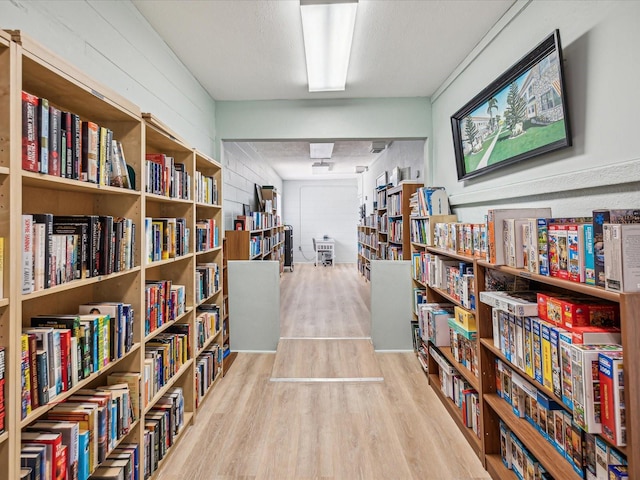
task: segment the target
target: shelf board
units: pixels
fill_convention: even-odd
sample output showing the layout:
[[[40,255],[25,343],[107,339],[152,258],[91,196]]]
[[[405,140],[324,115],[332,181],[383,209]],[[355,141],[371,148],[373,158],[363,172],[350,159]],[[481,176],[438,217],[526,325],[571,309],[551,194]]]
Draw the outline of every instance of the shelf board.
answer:
[[[455,404],[452,399],[448,398],[442,391],[440,387],[440,383],[438,375],[433,373],[428,374],[430,384],[432,389],[443,404],[458,427],[478,457],[481,457],[482,453],[482,447],[480,439],[471,428],[466,427],[463,422],[461,411]]]
[[[388,231],[380,231],[382,230],[378,231],[379,234],[388,235]]]
[[[202,407],[205,401],[209,398],[209,394],[215,389],[220,382],[223,377],[222,372],[223,371],[221,371],[216,374],[216,378],[215,379],[206,391],[202,397],[199,402],[199,404],[196,408],[196,412],[200,410]],[[197,397],[197,392],[195,392],[195,393]]]
[[[10,173],[10,169],[7,167],[0,167],[0,175],[9,175]]]
[[[573,468],[565,458],[565,457],[558,452],[553,445],[544,438],[527,420],[516,417],[513,413],[510,405],[496,394],[485,394],[483,397],[484,401],[500,418],[527,448],[536,459],[543,465],[547,472],[557,479],[570,480],[578,480],[580,477],[574,472]]]
[[[9,432],[7,431],[3,432],[5,433],[0,434],[0,445],[4,443],[9,437]]]
[[[220,329],[207,339],[203,345],[197,352],[195,356],[196,358],[206,349],[210,346],[213,342],[222,332],[222,328],[220,328]]]
[[[431,246],[429,246],[429,245],[417,242],[413,242],[412,240],[411,244],[415,247],[416,247],[420,248],[425,249]]]
[[[491,476],[495,480],[514,480],[518,478],[513,471],[505,467],[500,454],[486,454],[485,457],[486,465],[486,469]]]
[[[182,261],[193,257],[194,255],[193,253],[189,253],[184,255],[175,257],[163,260],[155,261],[151,262],[146,265],[146,268],[152,268],[173,263],[176,262]]]
[[[214,293],[198,302],[197,301],[196,307],[205,303],[223,291],[222,290],[220,287],[219,289],[214,292]]]
[[[196,254],[196,256],[219,251],[223,248],[220,246],[213,248],[201,251],[197,251]]]
[[[425,288],[430,288],[427,284],[422,282],[421,280],[414,278],[411,279],[419,285]]]
[[[389,213],[388,218],[400,218],[404,215],[400,214],[396,214],[392,215],[390,214]]]
[[[223,359],[223,375],[226,375],[227,372],[236,359],[238,354],[239,353],[231,351],[228,356]]]
[[[255,255],[250,257],[250,260],[253,260],[258,258],[262,258],[263,253],[259,253]]]
[[[388,240],[388,243],[392,244],[403,245],[403,241],[402,240],[398,241],[392,240]]]
[[[190,358],[187,362],[180,367],[180,368],[167,382],[154,396],[148,404],[144,409],[144,414],[148,413],[162,396],[174,385],[177,381],[189,368],[193,362],[193,358]]]
[[[431,253],[437,254],[468,262],[473,262],[478,259],[468,255],[462,254],[444,249],[438,248],[431,246],[427,246],[427,250]]]
[[[138,419],[131,424],[129,428],[129,432],[116,441],[114,448],[109,451],[107,456],[113,452],[115,448],[116,448],[128,438],[131,433],[139,423],[141,421]],[[98,466],[100,465],[99,463]]]
[[[152,201],[158,203],[180,204],[185,205],[193,205],[194,201],[189,199],[189,200],[185,199],[175,198],[157,194],[151,193],[145,193],[145,200]]]
[[[172,445],[167,451],[162,459],[158,462],[158,466],[154,473],[150,476],[149,480],[156,480],[162,470],[164,463],[168,460],[170,456],[173,452],[178,444],[185,436],[185,434],[194,416],[194,412],[184,412],[184,420],[183,425],[176,436]]]
[[[22,301],[26,301],[39,298],[45,296],[51,295],[70,290],[108,280],[141,271],[141,267],[133,267],[133,268],[120,272],[115,273],[108,275],[102,275],[85,279],[76,280],[52,287],[48,289],[39,290],[31,293],[22,295]]]
[[[553,400],[570,413],[573,412],[563,403],[561,398],[554,394],[554,392],[547,387],[533,379],[511,362],[507,360],[506,356],[497,348],[493,344],[493,338],[481,338],[480,341],[481,346],[492,352],[495,356],[499,358],[512,369],[523,376],[523,378],[533,385],[547,396]]]
[[[452,352],[450,347],[435,347],[449,362],[465,379],[471,386],[474,389],[480,393],[480,388],[479,379],[475,376],[473,372],[465,366],[457,361],[454,356]]]
[[[374,247],[368,244],[360,242],[361,245],[368,248],[372,250],[376,250],[377,252],[378,248],[376,247]]]
[[[473,312],[471,309],[464,307],[460,301],[461,300],[457,300],[448,293],[445,291],[441,289],[433,287],[429,287],[430,289],[448,300],[461,308],[462,308],[468,311]]]
[[[0,307],[8,306],[9,304],[9,299],[7,298],[3,298],[1,299],[0,300]]]
[[[117,195],[119,196],[124,195],[134,197],[141,197],[140,191],[123,188],[94,184],[96,183],[87,182],[40,173],[21,170],[23,185],[54,190],[81,192],[93,194]]]
[[[616,292],[608,291],[603,288],[565,280],[554,277],[541,275],[532,273],[523,269],[518,269],[505,266],[497,266],[484,260],[478,260],[478,264],[484,267],[508,273],[512,275],[517,276],[538,282],[558,287],[563,289],[570,290],[582,294],[608,300],[615,302],[620,302],[620,294]]]
[[[130,351],[126,353],[123,357],[110,363],[88,377],[80,381],[69,390],[58,395],[54,398],[54,402],[41,406],[34,410],[20,422],[20,428],[23,428],[38,419],[61,402],[68,398],[79,390],[85,387],[90,383],[107,372],[120,363],[131,356],[136,351],[140,348],[140,343],[136,343],[132,347]]]
[[[222,207],[221,205],[217,204],[213,204],[202,202],[195,202],[196,207],[210,208],[215,209],[221,209]]]
[[[177,317],[173,320],[167,322],[158,328],[150,332],[145,338],[145,343],[147,342],[173,325],[177,324],[181,319],[187,316],[190,312],[195,309],[192,307],[186,307],[185,312]]]

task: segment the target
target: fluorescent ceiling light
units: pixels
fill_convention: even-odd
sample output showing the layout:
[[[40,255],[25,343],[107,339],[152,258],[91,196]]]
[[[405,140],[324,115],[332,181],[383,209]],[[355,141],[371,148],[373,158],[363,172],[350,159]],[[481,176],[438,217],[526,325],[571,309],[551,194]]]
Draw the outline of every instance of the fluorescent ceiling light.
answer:
[[[328,173],[331,169],[332,165],[328,163],[324,163],[323,161],[319,161],[321,162],[316,162],[312,164],[312,174],[324,174]]]
[[[332,153],[334,147],[334,143],[310,143],[310,159],[331,159]]]
[[[345,87],[356,16],[357,0],[301,0],[301,13],[309,89],[309,92],[334,91],[344,91]]]

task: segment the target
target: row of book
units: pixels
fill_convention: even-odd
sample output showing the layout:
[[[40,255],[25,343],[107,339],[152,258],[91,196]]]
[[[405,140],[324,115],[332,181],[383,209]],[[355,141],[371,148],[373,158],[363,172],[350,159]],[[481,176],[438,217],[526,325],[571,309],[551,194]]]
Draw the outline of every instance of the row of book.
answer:
[[[197,314],[195,322],[196,336],[196,347],[198,351],[204,347],[208,340],[217,334],[221,328],[221,320],[220,307],[215,304],[202,304],[197,307]]]
[[[196,407],[198,407],[214,382],[222,373],[223,357],[223,351],[218,344],[214,344],[202,351],[197,358],[196,365]]]
[[[188,227],[186,218],[157,218],[145,217],[145,235],[146,257],[148,263],[175,258],[189,254],[189,246],[190,228]]]
[[[22,293],[26,294],[76,280],[114,273],[132,268],[135,264],[135,225],[131,219],[119,217],[91,215],[81,215],[61,216],[46,213],[42,214],[22,214]]]
[[[411,209],[410,214],[412,216],[425,217],[435,215],[448,215],[450,210],[447,193],[443,187],[420,187],[411,195],[409,204]]]
[[[116,187],[133,188],[121,143],[115,140],[111,130],[90,121],[81,121],[79,115],[70,112],[62,111],[47,100],[22,91],[22,169],[29,171]]]
[[[175,320],[186,312],[186,293],[185,286],[173,284],[171,280],[149,280],[145,282],[145,306],[146,310],[145,319],[145,336],[166,324]]]
[[[238,215],[234,221],[234,230],[243,230],[248,231],[261,230],[273,228],[280,226],[280,216],[269,212],[251,212],[249,215]]]
[[[388,227],[389,221],[387,213],[386,212],[381,215],[377,216],[376,220],[376,224],[378,232],[379,233],[383,234],[387,234],[388,232]]]
[[[190,343],[191,325],[187,324],[175,324],[145,343],[144,380],[144,407],[150,404],[157,393],[173,378],[183,365],[187,363],[190,358],[191,347]]]
[[[219,228],[216,224],[216,220],[212,218],[208,219],[197,220],[196,223],[195,232],[196,252],[206,251],[220,246]]]
[[[176,163],[173,157],[160,153],[147,153],[145,157],[146,175],[145,192],[177,199],[191,200],[191,177],[184,163]]]
[[[399,216],[403,214],[402,209],[402,203],[403,193],[401,189],[398,192],[387,196],[387,212],[389,216]]]
[[[214,263],[203,263],[196,265],[196,276],[195,280],[196,294],[196,302],[199,303],[207,299],[220,290],[220,268],[218,264]]]
[[[130,305],[116,302],[86,304],[79,307],[80,314],[62,315],[43,315],[30,318],[31,327],[24,328],[21,338],[21,418],[25,418],[31,411],[42,405],[53,403],[58,395],[69,390],[92,374],[104,368],[110,363],[123,357],[130,351],[133,345],[133,333],[134,313]]]
[[[562,406],[527,381],[508,365],[496,358],[496,392],[501,398],[511,405],[513,414],[528,421],[544,439],[548,441],[572,466],[574,470],[581,478],[592,479],[607,478],[608,464],[619,465],[626,465],[626,458],[615,448],[616,442],[612,441],[610,435],[600,435],[584,431],[570,412],[565,410]],[[595,372],[590,371],[585,374],[589,377],[601,375],[599,392],[602,399],[603,418],[611,414],[612,428],[616,422],[613,414],[620,405],[624,406],[624,401],[620,402],[623,393],[611,388],[616,383],[615,376],[622,378],[622,367],[612,375],[610,369],[609,354],[602,354],[607,358],[600,362],[600,368]],[[596,461],[596,453],[600,449],[603,459]],[[616,460],[612,463],[604,459],[615,455]],[[618,421],[624,423],[624,411],[622,417],[618,416]]]
[[[388,236],[388,240],[391,242],[402,243],[403,241],[403,222],[401,218],[390,218],[388,224],[388,228],[387,232]]]
[[[376,190],[376,204],[375,208],[378,210],[386,210],[387,206],[387,195],[386,191],[387,187],[385,186],[381,186],[383,187],[378,187]]]
[[[543,466],[501,419],[500,424],[500,451],[503,464],[514,473],[519,480],[532,480],[536,479],[545,480],[553,480],[553,477],[545,470]]]
[[[92,389],[80,389],[63,402],[56,405],[47,413],[45,418],[31,424],[21,432],[21,467],[31,470],[27,478],[59,480],[71,479],[86,480],[91,476],[98,478],[105,478],[102,474],[110,465],[110,456],[117,456],[117,443],[128,434],[136,419],[132,404],[132,394],[127,384],[111,382],[108,378],[108,384]]]
[[[206,175],[196,170],[195,177],[195,201],[199,203],[204,203],[212,205],[219,205],[218,188],[216,177]]]
[[[372,234],[368,234],[362,231],[358,231],[358,241],[375,249],[377,248],[378,244],[378,235],[374,233]]]
[[[371,249],[365,248],[362,244],[358,244],[358,254],[370,260],[374,258],[374,260],[378,258],[375,252],[374,253]]]
[[[468,428],[472,429],[476,436],[480,437],[480,405],[479,394],[439,352],[432,346],[429,349],[429,354],[438,366],[440,385],[441,390],[443,394],[452,400],[461,411],[462,418],[464,425]]]
[[[430,215],[432,216],[420,217],[410,217],[410,230],[411,242],[417,243],[430,246],[436,246],[436,235],[435,230],[437,224],[439,229],[443,228],[442,224],[455,223],[457,219],[456,215]],[[442,235],[440,231],[438,235]]]
[[[145,439],[144,448],[145,452],[144,479],[150,478],[157,470],[160,462],[167,454],[169,450],[174,444],[184,425],[184,395],[181,387],[174,387],[161,397],[145,416],[144,435]]]
[[[475,280],[473,268],[473,263],[452,259],[448,257],[429,253],[424,251],[412,252],[412,272],[413,278],[419,282],[444,291],[455,300],[459,302],[466,308],[471,309],[475,309]]]

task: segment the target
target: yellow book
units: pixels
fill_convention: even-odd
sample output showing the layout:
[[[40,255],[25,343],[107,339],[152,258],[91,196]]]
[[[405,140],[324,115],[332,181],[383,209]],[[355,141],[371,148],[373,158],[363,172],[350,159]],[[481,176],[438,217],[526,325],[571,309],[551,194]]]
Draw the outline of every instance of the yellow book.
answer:
[[[455,314],[454,312],[456,322],[465,330],[471,332],[477,331],[476,324],[475,316],[473,313],[466,310],[456,305],[455,310]]]
[[[553,391],[553,382],[552,365],[551,347],[550,332],[553,325],[547,322],[540,321],[541,331],[542,357],[542,363],[543,385]]]
[[[29,344],[28,334],[23,333],[21,336],[21,362],[22,384],[22,419],[32,411],[31,396],[31,376],[30,367]]]

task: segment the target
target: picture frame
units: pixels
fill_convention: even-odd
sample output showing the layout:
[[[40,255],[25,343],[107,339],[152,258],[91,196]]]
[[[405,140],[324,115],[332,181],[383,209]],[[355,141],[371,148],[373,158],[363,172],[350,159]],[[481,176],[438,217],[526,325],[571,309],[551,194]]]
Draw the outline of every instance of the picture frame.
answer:
[[[387,176],[387,171],[384,171],[383,173],[379,175],[376,179],[376,188],[381,188],[385,187],[388,183]]]
[[[249,204],[243,204],[243,215],[246,216],[251,215],[251,209]]]
[[[476,177],[503,167],[560,149],[571,146],[572,142],[559,30],[555,30],[526,55],[451,116],[453,140],[457,171],[459,181]]]
[[[263,202],[262,192],[262,188],[259,184],[255,184],[255,188],[256,192],[258,205],[257,206],[257,211],[263,211],[264,201]]]

